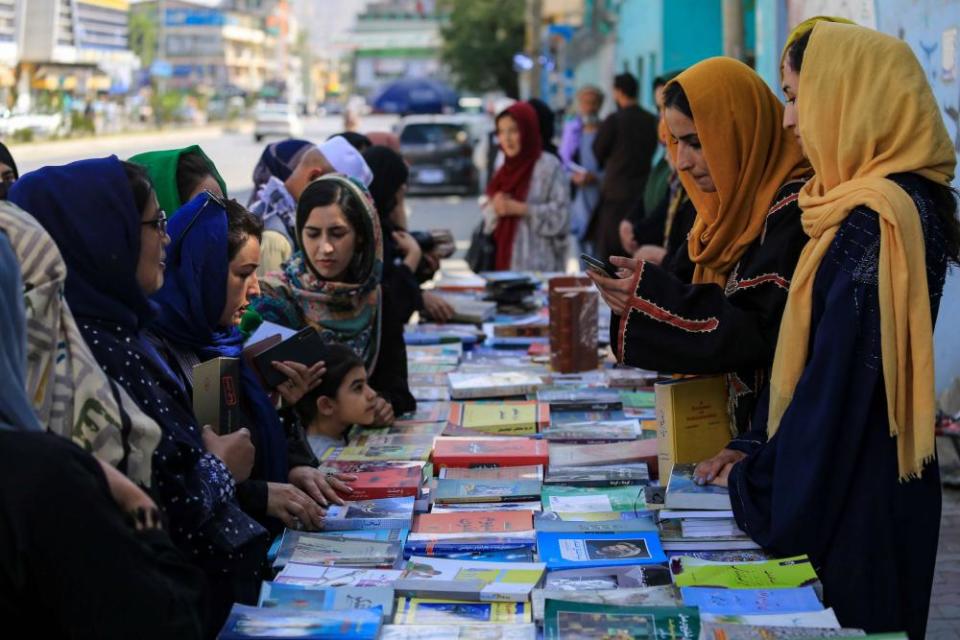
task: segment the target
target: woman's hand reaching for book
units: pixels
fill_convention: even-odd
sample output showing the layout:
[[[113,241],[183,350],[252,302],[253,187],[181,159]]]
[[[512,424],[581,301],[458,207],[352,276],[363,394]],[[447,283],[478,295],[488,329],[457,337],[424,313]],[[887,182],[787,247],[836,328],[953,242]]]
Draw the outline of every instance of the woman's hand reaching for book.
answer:
[[[315,500],[298,488],[290,484],[274,483],[268,483],[267,514],[280,520],[289,528],[299,530],[318,530],[322,528],[326,512]]]
[[[746,454],[742,452],[725,448],[714,456],[697,464],[694,471],[694,481],[701,485],[710,483],[719,484],[718,480],[722,477],[722,484],[719,486],[726,486],[726,480],[732,466],[745,458]]]
[[[338,492],[350,494],[353,490],[347,483],[357,479],[355,475],[336,473],[325,473],[316,468],[308,466],[297,466],[290,470],[288,477],[289,482],[306,493],[322,506],[327,506],[330,502],[340,505],[345,504]]]
[[[452,319],[455,311],[452,305],[440,296],[428,291],[423,293],[424,308],[430,318],[439,323],[445,323]]]

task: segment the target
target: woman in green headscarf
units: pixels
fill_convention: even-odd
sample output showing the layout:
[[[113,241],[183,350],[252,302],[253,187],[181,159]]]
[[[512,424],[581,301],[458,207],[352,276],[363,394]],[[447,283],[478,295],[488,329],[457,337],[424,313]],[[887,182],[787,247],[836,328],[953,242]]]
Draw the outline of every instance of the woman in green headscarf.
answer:
[[[184,148],[141,153],[131,157],[130,161],[145,167],[154,185],[160,208],[172,216],[184,204],[203,191],[208,191],[221,198],[227,197],[227,189],[224,181],[212,160],[208,157],[197,144]]]

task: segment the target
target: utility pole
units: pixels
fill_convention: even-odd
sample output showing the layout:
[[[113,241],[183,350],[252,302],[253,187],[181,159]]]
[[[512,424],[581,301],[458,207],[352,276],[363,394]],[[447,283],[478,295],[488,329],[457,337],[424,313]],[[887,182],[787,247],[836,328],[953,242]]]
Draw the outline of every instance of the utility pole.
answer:
[[[542,0],[526,0],[526,53],[533,65],[528,74],[529,82],[529,98],[540,97],[541,74],[542,68],[540,63],[541,51],[542,13]]]
[[[745,60],[745,54],[743,12],[742,0],[723,0],[723,51],[725,56],[732,57],[742,61]]]

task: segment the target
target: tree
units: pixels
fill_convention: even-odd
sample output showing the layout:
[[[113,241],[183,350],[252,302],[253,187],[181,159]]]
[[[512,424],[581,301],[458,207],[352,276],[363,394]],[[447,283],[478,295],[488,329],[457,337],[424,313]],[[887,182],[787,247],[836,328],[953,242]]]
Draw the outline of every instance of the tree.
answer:
[[[513,66],[513,56],[524,49],[524,2],[516,0],[446,0],[440,4],[449,17],[441,32],[443,43],[441,51],[444,62],[449,66],[460,88],[469,91],[481,92],[501,90],[511,97],[518,97],[518,78]]]
[[[157,14],[142,10],[131,10],[129,18],[129,48],[140,58],[142,66],[149,68],[157,54],[158,41],[157,22]]]

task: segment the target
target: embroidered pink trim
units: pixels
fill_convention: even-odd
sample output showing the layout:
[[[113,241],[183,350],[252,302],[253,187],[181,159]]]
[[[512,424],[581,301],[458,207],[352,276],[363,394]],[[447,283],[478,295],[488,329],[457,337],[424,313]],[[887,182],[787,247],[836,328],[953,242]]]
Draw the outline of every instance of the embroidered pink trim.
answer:
[[[738,281],[734,281],[731,293],[740,290],[755,287],[765,283],[771,282],[789,292],[790,281],[776,273],[769,273]]]

